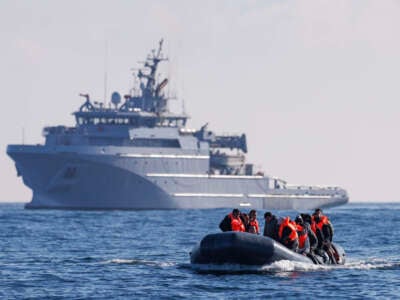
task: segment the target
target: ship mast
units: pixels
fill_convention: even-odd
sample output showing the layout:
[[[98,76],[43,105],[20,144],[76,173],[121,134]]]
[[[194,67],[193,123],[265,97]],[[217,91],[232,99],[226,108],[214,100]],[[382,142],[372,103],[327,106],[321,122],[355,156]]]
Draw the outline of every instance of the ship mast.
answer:
[[[140,79],[143,78],[147,79],[146,85],[145,87],[141,87],[143,95],[145,98],[149,97],[154,96],[155,92],[155,87],[156,79],[155,77],[157,72],[158,64],[162,61],[166,61],[167,59],[168,58],[163,58],[162,55],[161,50],[162,52],[163,39],[161,39],[159,43],[159,47],[157,51],[157,53],[153,48],[152,53],[149,57],[148,57],[146,62],[144,63],[144,67],[151,69],[149,74],[144,74],[141,69],[140,71],[139,69],[138,76]]]

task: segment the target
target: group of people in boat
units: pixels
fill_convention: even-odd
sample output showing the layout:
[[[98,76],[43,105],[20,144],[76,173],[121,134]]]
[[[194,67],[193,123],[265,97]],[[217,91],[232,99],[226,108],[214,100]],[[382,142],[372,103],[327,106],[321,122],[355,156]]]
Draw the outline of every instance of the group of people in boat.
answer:
[[[334,229],[328,217],[324,215],[322,209],[317,208],[312,215],[304,213],[297,215],[295,219],[291,220],[289,216],[282,218],[278,218],[270,212],[265,212],[264,217],[265,222],[263,235],[272,238],[295,252],[307,256],[315,261],[315,255],[329,259],[333,263],[337,263],[338,257],[336,252],[331,243],[333,238]],[[236,231],[247,232],[255,234],[260,234],[260,228],[257,219],[257,214],[256,210],[251,210],[248,214],[240,211],[236,208],[222,220],[219,226],[222,231]]]

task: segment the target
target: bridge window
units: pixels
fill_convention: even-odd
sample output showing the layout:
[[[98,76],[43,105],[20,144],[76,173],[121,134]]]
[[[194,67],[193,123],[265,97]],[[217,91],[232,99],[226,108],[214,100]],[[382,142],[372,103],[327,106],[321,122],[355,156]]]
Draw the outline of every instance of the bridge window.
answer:
[[[130,144],[131,146],[140,147],[158,147],[175,148],[179,148],[181,147],[178,139],[152,139],[140,138],[136,138],[132,140],[131,139]]]

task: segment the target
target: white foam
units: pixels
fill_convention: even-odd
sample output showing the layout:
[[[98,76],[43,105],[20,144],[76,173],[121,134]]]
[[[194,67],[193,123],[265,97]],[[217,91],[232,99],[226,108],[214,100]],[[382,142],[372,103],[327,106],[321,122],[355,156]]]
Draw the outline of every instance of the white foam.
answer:
[[[286,260],[277,261],[271,264],[260,266],[253,266],[229,264],[218,265],[208,264],[209,265],[195,264],[191,265],[192,269],[203,272],[221,272],[226,273],[249,272],[267,272],[276,273],[301,272],[326,271],[337,269],[353,269],[358,270],[381,269],[386,269],[400,267],[400,262],[374,258],[357,261],[351,261],[343,265],[317,265],[310,263],[297,262]]]
[[[329,268],[331,266],[321,265],[317,265],[310,263],[298,262],[286,260],[282,260],[273,263],[269,265],[266,265],[262,266],[261,270],[263,271],[278,272],[286,272],[303,271],[307,271],[324,270]]]
[[[108,264],[112,263],[119,264],[131,264],[135,262],[134,260],[124,259],[111,259],[113,260],[108,260],[101,263]]]
[[[192,264],[191,267],[195,270],[205,272],[222,272],[226,273],[247,272],[271,272],[278,273],[282,272],[305,271],[322,270],[328,268],[327,266],[315,265],[311,263],[307,263],[295,262],[287,260],[281,260],[267,265],[259,266],[255,266],[232,264],[224,264],[220,265],[214,264]]]
[[[374,258],[367,258],[369,259],[355,261],[351,261],[347,263],[343,266],[343,268],[350,269],[362,270],[379,269],[388,269],[393,268],[400,267],[400,261],[392,260],[388,259]]]

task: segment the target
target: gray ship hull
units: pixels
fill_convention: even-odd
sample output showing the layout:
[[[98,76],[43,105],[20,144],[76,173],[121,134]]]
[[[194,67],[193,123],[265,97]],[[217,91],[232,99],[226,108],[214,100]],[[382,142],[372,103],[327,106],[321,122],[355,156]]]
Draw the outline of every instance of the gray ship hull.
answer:
[[[245,207],[259,209],[286,209],[307,210],[319,207],[335,206],[345,204],[348,200],[347,192],[338,188],[316,189],[273,189],[269,188],[269,178],[262,176],[212,175],[201,173],[189,173],[179,172],[178,162],[184,165],[186,161],[203,170],[202,156],[196,155],[175,156],[166,154],[160,155],[146,154],[123,156],[114,153],[112,148],[103,148],[85,152],[81,149],[59,148],[50,149],[44,146],[34,146],[10,145],[7,151],[16,163],[16,167],[24,182],[33,192],[32,201],[25,206],[29,208],[80,209],[184,209]]]

